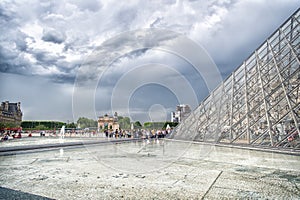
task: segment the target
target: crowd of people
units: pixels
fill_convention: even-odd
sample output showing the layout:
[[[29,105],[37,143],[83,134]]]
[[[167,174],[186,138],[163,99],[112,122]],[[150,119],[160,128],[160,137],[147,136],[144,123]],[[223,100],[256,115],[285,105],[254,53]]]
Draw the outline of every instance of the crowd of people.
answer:
[[[5,141],[11,139],[18,138],[22,138],[22,136],[21,132],[15,133],[16,132],[11,132],[7,131],[9,132],[5,132],[1,134],[1,141]]]
[[[141,138],[145,139],[156,138],[163,138],[167,136],[167,135],[171,133],[172,129],[162,130],[157,130],[141,129],[127,130],[118,129],[114,130],[105,130],[104,133],[107,138]]]
[[[172,132],[172,129],[163,130],[157,129],[135,129],[133,130],[118,129],[114,130],[106,130],[99,132],[95,130],[89,131],[84,130],[76,131],[78,130],[70,131],[66,131],[65,135],[63,136],[68,137],[95,137],[120,138],[140,138],[144,139],[157,138],[163,138],[165,137]],[[9,131],[3,132],[0,133],[0,141],[4,141],[16,138],[22,138],[25,133],[25,137],[39,136],[42,137],[46,136],[53,137],[57,137],[61,135],[55,131],[51,131],[47,130],[49,131],[45,131],[13,132]]]

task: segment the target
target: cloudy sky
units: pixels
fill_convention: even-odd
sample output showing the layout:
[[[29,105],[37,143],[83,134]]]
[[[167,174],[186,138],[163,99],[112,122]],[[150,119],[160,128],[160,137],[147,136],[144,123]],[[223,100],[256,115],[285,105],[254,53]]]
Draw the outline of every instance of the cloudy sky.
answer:
[[[1,0],[0,8],[0,100],[15,102],[20,101],[24,115],[23,120],[46,120],[77,121],[78,117],[83,116],[96,119],[97,116],[117,112],[121,115],[128,116],[135,121],[155,121],[169,119],[169,112],[175,109],[176,104],[187,103],[194,109],[221,80],[225,78],[236,68],[274,31],[300,6],[300,0],[195,0],[185,1],[175,0],[159,1],[155,0],[143,1],[129,1],[63,0],[59,1],[43,0]]]

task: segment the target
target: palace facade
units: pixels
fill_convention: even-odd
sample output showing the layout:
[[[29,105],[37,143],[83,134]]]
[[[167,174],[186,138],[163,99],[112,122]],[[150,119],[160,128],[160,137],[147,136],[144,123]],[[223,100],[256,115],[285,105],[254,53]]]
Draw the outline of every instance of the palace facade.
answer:
[[[0,112],[0,122],[3,123],[13,123],[19,125],[21,124],[22,120],[22,114],[23,116],[20,105],[21,104],[20,102],[16,103],[11,103],[8,101],[6,101],[1,103]]]

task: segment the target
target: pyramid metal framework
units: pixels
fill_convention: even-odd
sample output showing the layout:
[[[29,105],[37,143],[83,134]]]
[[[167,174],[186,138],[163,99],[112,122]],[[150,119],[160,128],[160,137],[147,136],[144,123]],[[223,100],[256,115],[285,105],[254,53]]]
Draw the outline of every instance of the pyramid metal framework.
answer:
[[[277,147],[282,148],[300,149],[299,129],[300,117],[300,27],[300,9],[299,9],[257,49],[253,52],[251,56],[247,59],[202,102],[177,128],[171,136],[174,139],[194,140],[199,141],[219,143]]]

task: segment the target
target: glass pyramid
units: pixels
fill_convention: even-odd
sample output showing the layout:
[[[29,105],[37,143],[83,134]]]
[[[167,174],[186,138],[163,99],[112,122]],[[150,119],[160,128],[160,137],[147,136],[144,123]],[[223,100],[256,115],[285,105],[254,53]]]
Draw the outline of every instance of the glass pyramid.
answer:
[[[299,9],[288,19],[258,48],[225,80],[212,92],[209,95],[176,129],[170,137],[174,139],[179,139],[218,143],[276,147],[281,148],[285,148],[300,149],[299,129],[300,117],[300,27],[300,9]]]

